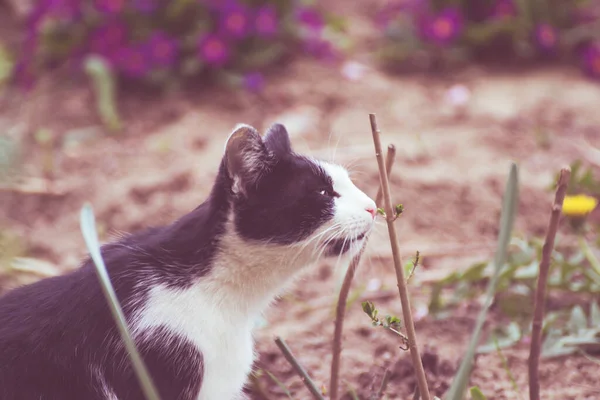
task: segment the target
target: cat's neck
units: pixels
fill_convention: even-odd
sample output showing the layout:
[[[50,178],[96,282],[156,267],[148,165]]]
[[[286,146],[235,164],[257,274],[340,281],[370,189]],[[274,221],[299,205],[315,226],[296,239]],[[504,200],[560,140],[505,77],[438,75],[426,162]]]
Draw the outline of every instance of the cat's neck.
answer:
[[[247,242],[232,233],[233,225],[228,223],[228,234],[221,239],[219,255],[215,258],[211,274],[207,278],[214,289],[215,301],[228,304],[241,312],[251,315],[261,313],[293,280],[304,267],[311,262],[311,255],[309,251],[299,246],[285,246],[261,243],[257,244]]]

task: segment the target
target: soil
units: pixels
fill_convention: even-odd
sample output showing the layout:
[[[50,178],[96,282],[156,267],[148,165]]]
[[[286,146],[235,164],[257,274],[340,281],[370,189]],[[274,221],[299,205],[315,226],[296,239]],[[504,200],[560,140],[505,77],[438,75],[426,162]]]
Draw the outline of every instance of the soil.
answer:
[[[342,75],[340,67],[300,58],[273,73],[263,93],[256,94],[219,89],[191,90],[164,95],[122,93],[119,107],[127,126],[121,134],[105,133],[94,110],[93,94],[83,81],[58,81],[49,75],[35,92],[24,95],[11,90],[0,101],[0,125],[22,128],[23,176],[27,178],[21,190],[1,191],[0,224],[24,247],[24,254],[44,260],[63,271],[77,267],[86,253],[78,222],[80,207],[87,201],[93,205],[103,241],[121,232],[169,222],[198,205],[208,193],[219,162],[225,138],[236,123],[247,122],[262,130],[275,121],[287,124],[295,150],[348,165],[358,186],[375,197],[379,180],[367,113],[376,112],[384,143],[396,145],[397,157],[391,179],[394,201],[405,204],[405,212],[396,223],[405,260],[419,250],[424,258],[411,284],[411,298],[417,319],[416,328],[431,390],[440,397],[449,386],[472,331],[479,306],[475,303],[464,304],[443,320],[426,314],[430,290],[428,282],[492,257],[497,236],[501,199],[511,160],[519,164],[521,192],[516,232],[529,237],[544,235],[554,194],[548,189],[560,167],[590,156],[586,149],[600,146],[600,86],[583,78],[577,70],[549,68],[523,72],[494,72],[475,66],[447,76],[392,76],[379,71],[365,50],[374,33],[366,18],[366,5],[353,5],[349,11],[351,33],[361,40],[353,57],[369,67],[362,79],[350,80]],[[309,272],[265,314],[265,324],[257,330],[258,368],[268,371],[287,387],[294,399],[310,399],[311,395],[276,347],[273,336],[282,336],[319,386],[328,387],[336,287],[344,272],[339,265],[323,263]],[[348,308],[345,323],[341,383],[344,394],[352,387],[361,399],[368,399],[378,386],[386,368],[391,372],[387,393],[390,399],[410,399],[415,386],[409,352],[400,351],[398,338],[381,329],[374,329],[356,301]],[[387,230],[382,219],[376,228],[355,279],[354,289],[361,289],[360,299],[372,299],[383,312],[401,315]],[[582,356],[541,361],[541,385],[543,399],[600,399],[600,366]],[[480,386],[489,399],[526,398],[528,344],[521,343],[502,351],[521,394],[516,392],[498,353],[482,355],[478,359],[470,384]],[[472,96],[463,109],[457,109],[444,100],[448,89],[456,83],[467,86]],[[265,375],[259,378],[269,399],[289,398],[277,383]],[[38,128],[48,128],[55,138],[51,150],[32,138]],[[504,315],[495,310],[487,320],[486,330],[508,322]],[[27,276],[3,282],[2,290],[40,278]],[[250,391],[253,399],[263,398],[254,390]]]

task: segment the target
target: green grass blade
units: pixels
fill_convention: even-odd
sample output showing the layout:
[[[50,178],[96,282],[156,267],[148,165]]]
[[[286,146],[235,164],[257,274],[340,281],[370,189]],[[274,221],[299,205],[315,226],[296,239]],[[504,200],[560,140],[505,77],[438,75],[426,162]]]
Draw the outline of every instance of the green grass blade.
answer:
[[[140,382],[142,389],[147,400],[160,400],[157,389],[154,385],[147,369],[135,345],[130,333],[122,310],[111,282],[101,254],[95,223],[95,217],[91,205],[85,204],[82,209],[80,215],[80,227],[85,241],[91,257],[94,263],[98,278],[112,314],[131,359],[134,370]]]
[[[108,65],[100,57],[94,56],[89,56],[85,61],[85,71],[91,79],[93,84],[93,88],[96,98],[98,113],[104,124],[110,131],[114,132],[122,130],[122,123],[117,109],[116,100],[117,95],[116,90],[115,78]]]
[[[518,203],[518,169],[515,163],[512,163],[503,201],[497,250],[494,259],[494,272],[488,284],[485,301],[477,319],[476,324],[465,355],[450,388],[446,394],[445,400],[462,400],[466,392],[469,379],[472,369],[477,346],[481,336],[482,328],[486,319],[487,313],[493,301],[498,281],[500,269],[506,263],[508,247],[516,215]]]
[[[487,398],[482,392],[479,387],[475,386],[470,388],[470,392],[472,400],[487,400]]]

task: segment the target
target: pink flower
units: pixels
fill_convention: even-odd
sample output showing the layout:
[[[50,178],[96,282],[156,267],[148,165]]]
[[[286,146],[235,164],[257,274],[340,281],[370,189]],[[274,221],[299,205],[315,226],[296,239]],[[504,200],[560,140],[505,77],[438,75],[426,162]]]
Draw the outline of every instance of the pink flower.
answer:
[[[214,34],[210,34],[205,36],[200,40],[198,49],[200,58],[210,65],[219,66],[226,64],[230,57],[230,51],[225,42],[218,36]]]

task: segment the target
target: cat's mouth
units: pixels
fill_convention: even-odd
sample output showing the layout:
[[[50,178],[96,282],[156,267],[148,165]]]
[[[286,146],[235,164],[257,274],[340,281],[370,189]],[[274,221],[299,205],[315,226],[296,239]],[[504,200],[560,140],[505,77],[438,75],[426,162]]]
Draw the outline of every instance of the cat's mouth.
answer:
[[[366,231],[357,236],[353,237],[334,239],[327,245],[327,249],[326,256],[337,256],[342,255],[347,252],[354,247],[356,243],[362,240],[366,237]]]

